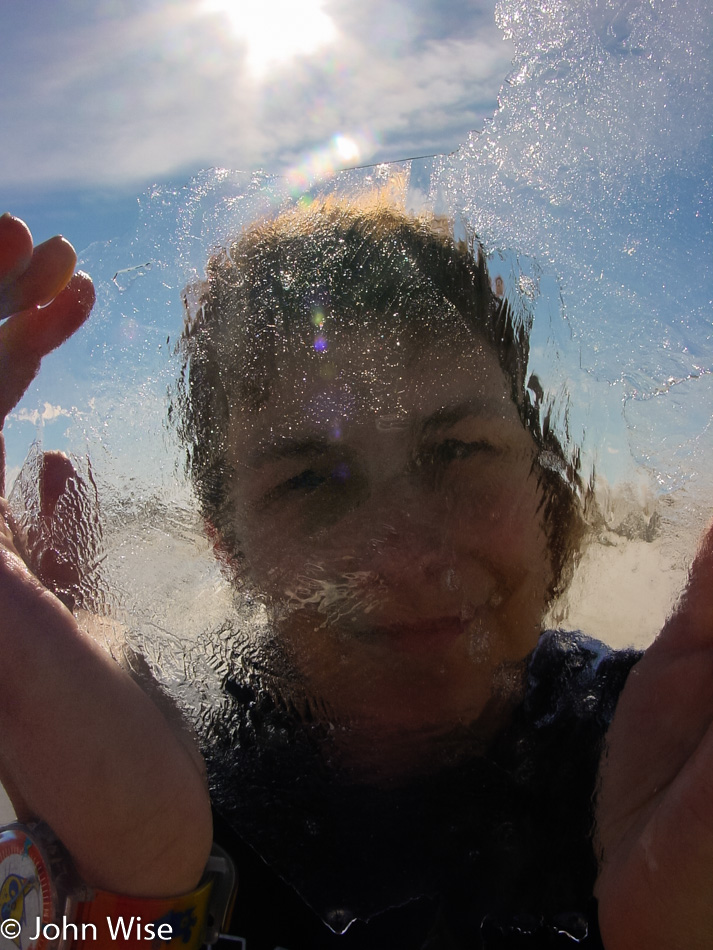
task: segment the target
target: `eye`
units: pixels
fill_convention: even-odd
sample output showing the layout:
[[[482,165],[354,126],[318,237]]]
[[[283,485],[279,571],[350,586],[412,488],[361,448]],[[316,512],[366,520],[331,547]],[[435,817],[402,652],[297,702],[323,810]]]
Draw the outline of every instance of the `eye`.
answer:
[[[287,479],[266,492],[262,498],[262,504],[267,505],[280,500],[285,500],[289,498],[299,499],[307,496],[322,488],[327,489],[331,487],[338,488],[349,482],[351,474],[349,466],[344,462],[338,462],[334,467],[319,471],[312,468],[305,469],[298,474]]]
[[[465,441],[454,439],[446,439],[436,444],[426,447],[420,452],[416,460],[416,465],[444,466],[456,461],[463,461],[482,454],[499,454],[499,450],[491,443],[485,440]]]
[[[326,476],[310,468],[304,470],[298,474],[289,478],[266,491],[261,498],[261,506],[266,507],[276,502],[292,497],[298,498],[309,494],[319,488],[327,480]]]
[[[307,469],[289,479],[275,490],[283,488],[287,491],[301,491],[307,493],[314,490],[327,481],[327,477],[311,469]]]

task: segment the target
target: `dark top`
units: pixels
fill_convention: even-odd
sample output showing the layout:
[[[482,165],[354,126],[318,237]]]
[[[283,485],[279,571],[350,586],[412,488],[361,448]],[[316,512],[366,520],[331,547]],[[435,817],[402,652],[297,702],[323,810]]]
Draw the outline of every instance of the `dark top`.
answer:
[[[230,932],[243,939],[239,950],[473,950],[480,948],[601,948],[592,893],[597,869],[591,839],[594,788],[603,738],[627,675],[640,654],[633,651],[616,652],[576,633],[545,632],[528,665],[525,697],[506,730],[499,735],[487,754],[396,789],[387,790],[336,781],[283,709],[266,716],[258,700],[235,696],[249,712],[228,731],[234,745],[229,756],[226,736],[216,742],[208,761],[217,806],[216,839],[234,856],[240,881]],[[255,738],[260,729],[269,732],[268,743],[255,753]]]

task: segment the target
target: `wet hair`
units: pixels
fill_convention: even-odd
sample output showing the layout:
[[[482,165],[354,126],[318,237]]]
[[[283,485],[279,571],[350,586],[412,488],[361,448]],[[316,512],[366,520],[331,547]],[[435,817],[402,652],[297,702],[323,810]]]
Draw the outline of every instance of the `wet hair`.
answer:
[[[183,370],[178,388],[179,432],[187,450],[187,466],[204,516],[219,534],[223,547],[239,558],[239,533],[235,528],[230,495],[231,472],[227,457],[230,412],[237,407],[257,410],[268,401],[278,375],[279,357],[302,344],[312,347],[323,323],[345,334],[377,326],[385,334],[408,326],[410,340],[423,346],[458,320],[491,346],[510,384],[511,396],[539,451],[535,465],[540,482],[554,575],[551,596],[561,592],[567,584],[584,533],[583,500],[586,495],[578,475],[578,459],[569,460],[541,408],[542,389],[535,378],[526,379],[529,354],[529,329],[523,319],[517,319],[507,298],[494,294],[482,249],[477,239],[455,242],[445,221],[436,217],[412,218],[385,201],[355,204],[328,199],[286,212],[270,221],[255,223],[226,248],[209,258],[206,281],[186,289],[186,320],[181,343]]]

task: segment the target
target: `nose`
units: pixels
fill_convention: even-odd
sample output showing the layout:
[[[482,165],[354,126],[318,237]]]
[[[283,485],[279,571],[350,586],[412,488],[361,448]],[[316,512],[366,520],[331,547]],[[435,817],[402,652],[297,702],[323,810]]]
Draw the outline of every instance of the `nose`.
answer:
[[[362,572],[388,591],[391,598],[416,612],[432,614],[435,599],[442,605],[439,609],[453,610],[463,599],[468,577],[473,571],[472,556],[473,538],[456,530],[457,514],[449,507],[447,499],[426,488],[409,473],[400,472],[391,477],[372,481],[369,497],[336,526],[331,536],[332,550],[339,553],[340,564],[348,572]]]

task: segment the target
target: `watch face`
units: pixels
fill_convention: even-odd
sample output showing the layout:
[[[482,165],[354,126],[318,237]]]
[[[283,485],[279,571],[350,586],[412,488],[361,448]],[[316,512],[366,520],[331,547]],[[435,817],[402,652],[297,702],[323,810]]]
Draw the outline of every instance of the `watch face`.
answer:
[[[27,830],[18,827],[0,831],[0,950],[45,950],[50,942],[44,932],[45,925],[54,922],[55,910],[53,904],[50,872],[45,860],[33,838]]]

